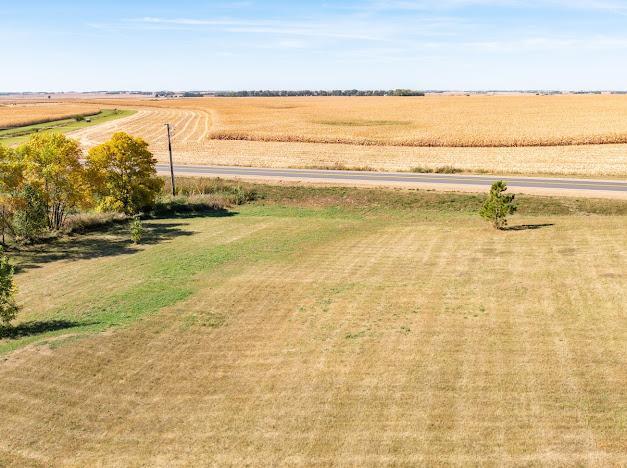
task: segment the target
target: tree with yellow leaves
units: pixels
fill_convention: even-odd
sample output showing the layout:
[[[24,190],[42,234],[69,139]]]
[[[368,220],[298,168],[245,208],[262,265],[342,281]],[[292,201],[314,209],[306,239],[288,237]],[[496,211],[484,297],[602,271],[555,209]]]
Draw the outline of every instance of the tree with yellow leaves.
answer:
[[[29,185],[42,194],[48,216],[48,226],[50,230],[57,230],[61,229],[68,213],[77,208],[90,206],[91,194],[84,167],[81,163],[82,151],[78,142],[59,133],[43,133],[32,136],[29,141],[17,149],[17,157],[21,167],[22,183]]]
[[[23,179],[23,166],[17,156],[16,152],[12,149],[0,144],[0,243],[5,245],[5,233],[13,231],[11,222],[13,213],[13,193],[22,185]]]
[[[148,145],[143,139],[133,137],[123,132],[119,132],[114,134],[110,140],[91,149],[87,158],[87,173],[100,210],[105,211],[119,211],[129,215],[133,215],[154,206],[155,200],[163,186],[163,180],[157,176],[156,167],[156,160],[148,149]]]

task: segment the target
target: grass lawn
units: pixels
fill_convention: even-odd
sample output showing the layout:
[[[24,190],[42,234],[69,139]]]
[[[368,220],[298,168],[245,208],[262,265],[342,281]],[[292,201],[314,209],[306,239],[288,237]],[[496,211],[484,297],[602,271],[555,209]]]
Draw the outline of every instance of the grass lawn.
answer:
[[[100,113],[86,118],[90,121],[85,120],[79,121],[73,118],[60,120],[4,130],[0,130],[0,143],[9,146],[13,146],[18,145],[27,141],[30,135],[37,132],[54,131],[65,133],[92,126],[132,115],[137,111],[132,110],[114,109],[103,109]]]
[[[526,197],[510,231],[497,232],[473,213],[478,197],[348,189],[266,189],[266,199],[235,208],[230,214],[147,221],[148,242],[135,248],[122,227],[56,242],[40,253],[25,252],[18,259],[19,301],[24,307],[14,332],[0,340],[0,465],[263,465],[282,464],[359,465],[624,465],[627,461],[627,218],[621,202],[559,202]]]

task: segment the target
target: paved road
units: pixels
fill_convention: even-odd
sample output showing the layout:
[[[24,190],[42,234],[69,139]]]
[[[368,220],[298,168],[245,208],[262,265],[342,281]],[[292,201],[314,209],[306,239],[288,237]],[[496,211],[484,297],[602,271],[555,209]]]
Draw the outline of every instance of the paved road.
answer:
[[[199,166],[182,165],[174,167],[177,175],[274,180],[287,180],[347,184],[354,183],[376,185],[394,185],[417,188],[426,187],[433,188],[439,186],[449,189],[457,187],[470,189],[479,188],[483,190],[497,180],[504,180],[511,189],[532,189],[532,192],[541,191],[566,194],[570,191],[596,193],[600,196],[604,193],[618,195],[622,198],[627,195],[627,181],[580,179],[513,177],[432,174],[330,170],[284,169],[239,167],[215,166]],[[159,173],[169,172],[169,166],[161,164],[157,166]]]

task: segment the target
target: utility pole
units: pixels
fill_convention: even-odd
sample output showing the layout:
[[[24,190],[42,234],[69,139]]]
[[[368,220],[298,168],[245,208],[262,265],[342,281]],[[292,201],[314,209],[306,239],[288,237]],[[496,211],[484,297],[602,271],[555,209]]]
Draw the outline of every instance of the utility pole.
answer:
[[[173,163],[172,149],[171,140],[171,136],[170,125],[171,124],[167,123],[165,125],[167,130],[168,146],[169,155],[170,169],[171,176],[172,194],[174,196],[176,195],[175,182]]]

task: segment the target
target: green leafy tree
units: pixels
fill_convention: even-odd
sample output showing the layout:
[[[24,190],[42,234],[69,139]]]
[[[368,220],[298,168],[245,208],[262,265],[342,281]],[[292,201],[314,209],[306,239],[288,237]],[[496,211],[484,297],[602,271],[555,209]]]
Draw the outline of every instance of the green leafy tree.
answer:
[[[10,263],[8,258],[0,246],[0,326],[3,327],[9,326],[11,321],[15,318],[19,310],[19,309],[15,302],[15,293],[16,289],[13,280],[14,268]]]
[[[39,190],[44,197],[48,219],[48,226],[50,230],[57,230],[61,229],[68,213],[77,208],[88,206],[91,201],[89,187],[85,175],[85,171],[80,161],[82,151],[78,142],[59,133],[34,134],[28,142],[18,148],[17,153],[23,168],[24,183],[30,185]]]
[[[156,165],[156,160],[148,149],[148,145],[143,139],[133,137],[123,132],[119,132],[114,134],[110,140],[90,150],[87,159],[87,164],[89,179],[98,202],[98,208],[103,211],[117,211],[132,215],[153,207],[156,199],[163,187],[164,181],[157,176]]]
[[[502,181],[497,181],[492,186],[488,197],[484,203],[479,213],[481,217],[491,222],[496,229],[502,229],[507,225],[507,221],[506,217],[515,213],[517,208],[514,202],[515,195],[503,193],[507,190],[507,185]]]
[[[48,217],[47,206],[45,196],[40,190],[31,185],[24,185],[22,189],[13,198],[13,203],[14,209],[12,223],[12,231],[14,236],[19,239],[26,241],[31,241],[37,239],[46,229],[48,225]]]

